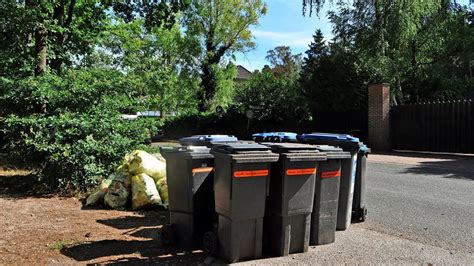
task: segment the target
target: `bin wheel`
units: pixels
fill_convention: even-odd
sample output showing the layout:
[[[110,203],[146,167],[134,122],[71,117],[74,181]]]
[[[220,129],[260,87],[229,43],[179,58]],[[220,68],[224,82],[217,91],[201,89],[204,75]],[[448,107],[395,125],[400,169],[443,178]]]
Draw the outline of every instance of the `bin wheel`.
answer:
[[[362,208],[361,211],[361,215],[360,220],[361,222],[365,222],[367,214],[368,213],[367,208]]]
[[[208,252],[212,255],[217,255],[218,251],[218,238],[215,232],[209,231],[211,232],[206,232],[203,237],[203,244],[204,250]]]
[[[161,240],[164,245],[171,245],[175,244],[175,236],[173,227],[169,224],[167,224],[162,227],[160,236]]]

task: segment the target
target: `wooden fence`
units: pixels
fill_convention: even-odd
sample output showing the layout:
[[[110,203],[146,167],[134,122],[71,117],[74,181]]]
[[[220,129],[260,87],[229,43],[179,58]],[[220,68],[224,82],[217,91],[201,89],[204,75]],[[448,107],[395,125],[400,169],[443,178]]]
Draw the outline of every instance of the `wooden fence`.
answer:
[[[441,152],[470,153],[474,153],[474,103],[470,100],[465,101],[444,102],[430,103],[424,103],[409,105],[393,106],[390,111],[391,121],[391,132],[392,148],[398,150],[432,151]]]

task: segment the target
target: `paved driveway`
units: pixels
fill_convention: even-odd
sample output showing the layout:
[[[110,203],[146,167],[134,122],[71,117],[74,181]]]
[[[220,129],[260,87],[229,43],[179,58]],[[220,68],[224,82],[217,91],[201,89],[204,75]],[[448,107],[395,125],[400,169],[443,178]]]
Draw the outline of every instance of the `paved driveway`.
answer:
[[[415,156],[399,154],[397,156],[389,155],[369,155],[368,174],[367,203],[369,211],[367,222],[353,225],[347,232],[337,232],[336,243],[324,246],[312,247],[309,253],[293,255],[287,258],[275,258],[250,262],[273,263],[289,263],[293,262],[316,263],[426,263],[474,264],[474,158],[419,155]]]

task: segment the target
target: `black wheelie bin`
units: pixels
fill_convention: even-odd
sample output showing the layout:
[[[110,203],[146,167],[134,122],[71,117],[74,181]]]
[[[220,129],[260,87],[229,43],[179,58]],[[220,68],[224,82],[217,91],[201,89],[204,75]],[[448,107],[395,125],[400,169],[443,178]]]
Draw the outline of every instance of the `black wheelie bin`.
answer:
[[[352,221],[358,222],[362,222],[366,220],[367,210],[365,203],[365,198],[366,176],[366,163],[368,155],[371,151],[366,145],[362,145],[359,150],[357,156],[357,165],[356,176],[355,180],[353,201],[352,214]]]
[[[269,185],[270,163],[278,161],[278,154],[272,153],[268,147],[251,142],[236,142],[213,146],[211,152],[214,156],[214,163],[215,167],[214,180],[215,209],[218,215],[216,231],[207,233],[204,238],[205,248],[213,253],[218,253],[228,264],[242,260],[259,258],[262,254],[263,220],[265,212],[265,206]]]
[[[264,145],[271,147],[272,151],[280,155],[279,160],[272,164],[271,171],[269,195],[267,199],[267,204],[264,222],[264,251],[279,256],[285,256],[289,254],[306,252],[308,251],[311,223],[311,214],[313,210],[313,203],[314,199],[316,174],[318,167],[318,163],[326,160],[326,154],[318,151],[315,146],[311,145],[294,143],[261,143]]]
[[[311,217],[311,222],[310,245],[320,245],[332,243],[335,241],[335,234],[337,222],[339,191],[340,188],[341,168],[342,161],[346,160],[350,160],[350,153],[344,152],[341,148],[325,145],[315,145],[318,150],[326,154],[327,160],[319,162],[319,167],[317,170],[313,209]]]
[[[169,245],[176,244],[185,248],[199,247],[203,238],[203,234],[213,229],[213,225],[215,212],[214,205],[213,183],[214,159],[210,152],[209,148],[202,146],[187,147],[163,148],[160,151],[166,160],[167,181],[169,192],[169,200],[170,224],[162,227],[161,234],[161,239],[164,245]]]
[[[229,135],[195,135],[193,136],[181,138],[179,140],[180,144],[184,146],[205,146],[210,147],[214,144],[231,142],[235,142],[239,140],[235,136]]]
[[[340,182],[339,199],[337,221],[337,230],[346,230],[349,226],[351,222],[355,177],[356,176],[357,154],[362,144],[359,139],[345,134],[319,133],[313,133],[309,134],[302,134],[298,136],[299,140],[305,143],[327,145],[336,146],[341,148],[345,151],[350,152],[351,158],[342,161]]]

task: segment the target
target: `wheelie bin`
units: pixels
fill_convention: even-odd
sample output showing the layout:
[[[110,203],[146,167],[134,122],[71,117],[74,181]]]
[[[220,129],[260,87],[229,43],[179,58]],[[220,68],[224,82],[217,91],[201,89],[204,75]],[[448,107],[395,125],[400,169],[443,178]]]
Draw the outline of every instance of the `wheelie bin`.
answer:
[[[308,250],[311,224],[311,214],[313,210],[313,204],[314,198],[316,173],[318,168],[318,162],[326,160],[326,154],[318,151],[315,146],[295,143],[264,143],[274,152],[280,155],[278,161],[273,163],[271,167],[270,186],[264,221],[264,251],[279,256],[285,256],[289,254],[307,252]]]
[[[267,133],[257,133],[252,135],[253,140],[259,142],[297,142],[297,135],[296,133],[288,132],[269,132]]]
[[[318,151],[326,153],[327,161],[319,161],[319,167],[317,171],[315,189],[313,209],[311,219],[310,245],[320,245],[332,243],[335,241],[335,234],[337,222],[339,193],[340,188],[341,168],[342,162],[350,160],[351,157],[349,152],[344,152],[341,148],[325,145],[315,145]]]
[[[351,220],[355,179],[357,162],[357,154],[361,146],[359,139],[345,134],[317,133],[313,133],[309,134],[302,134],[297,137],[301,142],[313,144],[319,144],[335,146],[342,148],[345,151],[350,152],[351,156],[350,160],[342,160],[341,173],[339,195],[339,199],[337,221],[337,230],[345,230],[349,227]]]
[[[371,151],[366,145],[361,145],[361,146],[357,154],[357,166],[356,173],[354,194],[353,198],[352,215],[352,221],[361,222],[365,221],[367,213],[367,209],[365,205],[365,198],[366,176],[366,162],[368,155]]]
[[[205,146],[210,147],[214,144],[229,142],[235,142],[239,140],[234,136],[230,135],[195,135],[188,137],[180,138],[179,141],[182,146]]]
[[[272,153],[268,147],[252,142],[236,142],[212,146],[211,152],[214,156],[214,163],[215,167],[214,180],[215,210],[218,215],[217,232],[209,232],[204,236],[205,248],[213,253],[219,253],[220,257],[230,263],[242,260],[259,258],[262,254],[263,220],[265,212],[265,206],[269,185],[270,164],[278,160],[278,154]]]
[[[212,230],[213,226],[215,210],[214,205],[213,182],[214,159],[210,152],[209,148],[202,146],[187,147],[163,148],[160,151],[166,160],[167,181],[169,192],[169,202],[170,224],[163,226],[161,233],[161,239],[164,245],[170,245],[175,244],[186,248],[199,247],[201,244],[204,233]]]

